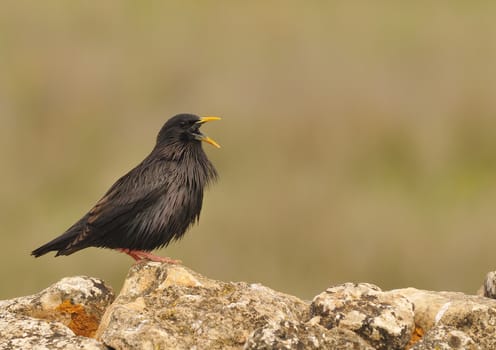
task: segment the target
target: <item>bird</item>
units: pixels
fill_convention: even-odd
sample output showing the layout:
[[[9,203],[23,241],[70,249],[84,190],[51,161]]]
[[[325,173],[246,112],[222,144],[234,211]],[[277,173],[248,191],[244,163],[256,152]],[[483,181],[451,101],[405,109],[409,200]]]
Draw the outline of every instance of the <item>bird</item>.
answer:
[[[116,181],[104,195],[85,215],[62,234],[31,252],[35,258],[56,250],[56,256],[66,256],[89,247],[107,248],[114,249],[127,254],[137,261],[148,260],[175,264],[181,261],[165,257],[156,256],[150,252],[155,249],[166,246],[173,241],[180,239],[192,225],[199,221],[205,188],[216,180],[218,176],[216,169],[207,157],[202,145],[203,141],[220,149],[218,143],[201,132],[200,128],[204,123],[222,119],[214,116],[200,116],[185,113],[176,115],[166,121],[157,136],[155,145],[150,153],[142,162]]]

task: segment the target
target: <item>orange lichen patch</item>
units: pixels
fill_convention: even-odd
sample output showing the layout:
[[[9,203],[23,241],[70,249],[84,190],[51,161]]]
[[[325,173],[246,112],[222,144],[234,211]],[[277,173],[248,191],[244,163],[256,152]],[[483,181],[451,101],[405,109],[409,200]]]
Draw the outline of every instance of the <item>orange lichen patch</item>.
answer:
[[[424,330],[420,327],[416,325],[411,337],[411,338],[405,349],[407,350],[409,349],[418,341],[424,336]]]
[[[83,306],[79,304],[73,304],[68,300],[66,300],[55,309],[61,313],[65,313],[70,316],[70,321],[67,326],[77,335],[88,337],[93,337],[99,325],[99,320],[95,316],[88,314]]]

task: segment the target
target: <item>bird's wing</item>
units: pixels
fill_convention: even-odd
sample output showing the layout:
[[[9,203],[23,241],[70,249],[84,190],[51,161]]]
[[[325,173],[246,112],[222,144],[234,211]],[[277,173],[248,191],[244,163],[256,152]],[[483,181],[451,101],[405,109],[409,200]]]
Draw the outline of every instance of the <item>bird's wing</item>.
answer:
[[[166,193],[170,182],[170,163],[163,160],[159,160],[146,165],[141,164],[119,179],[97,203],[88,213],[86,223],[84,228],[80,235],[66,248],[69,249],[74,246],[92,236],[96,239],[122,226],[129,218],[155,202],[158,197]]]

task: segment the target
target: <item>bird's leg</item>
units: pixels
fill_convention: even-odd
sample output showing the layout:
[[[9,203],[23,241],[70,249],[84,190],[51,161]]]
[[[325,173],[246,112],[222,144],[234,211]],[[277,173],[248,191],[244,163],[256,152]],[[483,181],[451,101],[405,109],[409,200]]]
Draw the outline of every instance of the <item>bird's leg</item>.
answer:
[[[129,255],[130,256],[137,262],[138,262],[143,259],[135,253],[136,252],[129,249],[123,248],[116,248],[116,250]]]
[[[179,260],[177,260],[166,257],[161,257],[150,253],[145,251],[135,250],[134,250],[130,252],[136,255],[142,259],[146,259],[151,261],[158,262],[173,264],[179,264],[182,262]]]
[[[180,264],[181,262],[180,260],[176,260],[166,257],[162,257],[155,255],[152,254],[148,252],[139,250],[132,250],[125,248],[118,248],[115,250],[117,250],[124,253],[129,255],[130,256],[137,262],[141,261],[146,259],[151,261],[158,262],[173,264]]]

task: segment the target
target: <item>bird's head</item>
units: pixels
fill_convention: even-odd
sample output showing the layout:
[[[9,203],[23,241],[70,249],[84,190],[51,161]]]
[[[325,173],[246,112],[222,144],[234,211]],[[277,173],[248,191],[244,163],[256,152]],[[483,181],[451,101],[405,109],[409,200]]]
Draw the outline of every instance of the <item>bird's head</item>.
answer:
[[[180,114],[171,118],[164,124],[157,137],[157,145],[161,145],[166,144],[182,142],[186,143],[193,142],[199,142],[201,141],[206,142],[218,148],[221,146],[215,141],[204,134],[200,131],[200,127],[207,122],[222,119],[218,117],[208,116],[201,117],[191,114]]]

